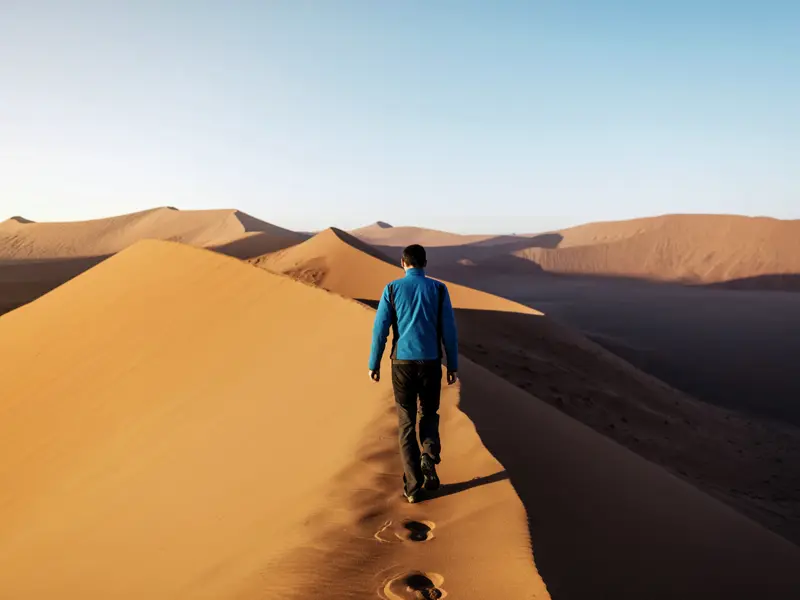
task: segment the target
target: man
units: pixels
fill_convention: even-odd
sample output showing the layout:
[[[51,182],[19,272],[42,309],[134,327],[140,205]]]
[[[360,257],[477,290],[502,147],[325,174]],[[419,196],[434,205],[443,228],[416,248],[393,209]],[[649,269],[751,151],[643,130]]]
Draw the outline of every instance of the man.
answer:
[[[443,283],[427,277],[424,270],[427,265],[426,252],[421,245],[411,245],[403,250],[401,265],[406,273],[405,277],[389,283],[383,291],[375,318],[369,368],[370,378],[376,383],[380,381],[380,365],[390,328],[393,332],[391,356],[392,362],[392,380],[399,422],[399,440],[404,469],[404,495],[410,503],[420,501],[423,490],[435,490],[440,486],[435,466],[440,462],[439,410],[442,373],[442,341],[445,349],[447,369],[447,382],[450,386],[457,381],[457,333],[454,314],[447,288]],[[420,411],[419,435],[422,446],[422,452],[417,442],[416,423],[418,398]]]

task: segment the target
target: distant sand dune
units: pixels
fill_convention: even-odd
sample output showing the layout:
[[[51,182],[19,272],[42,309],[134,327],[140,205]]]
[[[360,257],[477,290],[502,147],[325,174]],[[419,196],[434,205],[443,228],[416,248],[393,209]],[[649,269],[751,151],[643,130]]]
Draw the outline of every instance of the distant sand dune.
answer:
[[[420,244],[427,247],[438,247],[471,244],[479,245],[484,244],[500,244],[516,240],[511,236],[481,235],[468,235],[451,233],[437,230],[409,226],[393,227],[380,221],[372,225],[350,231],[349,233],[366,242],[374,245],[383,246],[404,247],[411,244]]]
[[[0,260],[45,259],[76,257],[103,256],[115,253],[142,239],[156,239],[176,241],[197,246],[215,246],[229,243],[253,233],[267,233],[273,236],[298,239],[302,237],[292,232],[259,220],[235,210],[212,210],[180,211],[168,206],[120,216],[87,221],[35,223],[18,217],[0,223]]]
[[[800,274],[800,221],[783,221],[766,218],[753,218],[723,215],[671,215],[663,217],[611,223],[596,223],[562,231],[563,240],[556,249],[535,248],[514,252],[517,256],[533,261],[547,272],[572,274],[631,277],[664,281],[678,281],[693,284],[715,283],[767,275],[786,274]]]
[[[262,221],[236,210],[179,211],[169,206],[131,214],[95,220],[58,223],[35,223],[19,216],[0,223],[0,314],[25,304],[67,281],[87,268],[143,239],[169,240],[209,248],[240,258],[247,258],[278,250],[302,241],[308,237]]]
[[[398,254],[393,262],[388,256],[344,231],[332,228],[318,234],[305,242],[275,253],[251,259],[251,263],[273,271],[283,273],[346,296],[361,300],[378,301],[387,282],[402,276],[403,272],[399,265],[400,259]],[[534,310],[512,301],[452,283],[449,288],[453,305],[462,308],[517,312],[525,314],[541,314]]]
[[[752,289],[800,289],[795,276],[800,275],[800,219],[794,221],[726,215],[664,215],[663,216],[622,221],[592,223],[549,233],[521,236],[466,236],[411,227],[397,228],[382,228],[375,225],[352,231],[354,236],[379,247],[393,247],[415,243],[430,246],[430,258],[440,264],[449,264],[520,276],[535,276],[546,272],[560,274],[642,279],[697,284],[715,284],[730,282],[733,287]],[[522,264],[525,260],[533,267],[526,269]]]
[[[371,385],[363,371],[373,313],[362,305],[212,253],[175,244],[149,241],[136,244],[33,303],[0,318],[0,367],[5,389],[0,402],[0,591],[13,599],[324,598],[413,597],[413,590],[456,598],[671,598],[788,599],[800,592],[800,550],[704,494],[465,359],[462,385],[444,389],[442,416],[445,443],[441,497],[413,506],[401,502],[394,414],[389,384]]]

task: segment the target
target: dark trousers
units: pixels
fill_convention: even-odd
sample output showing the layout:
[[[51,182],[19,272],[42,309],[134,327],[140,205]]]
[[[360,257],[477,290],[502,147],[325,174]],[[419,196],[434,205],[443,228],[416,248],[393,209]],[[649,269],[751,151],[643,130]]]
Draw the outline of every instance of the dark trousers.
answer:
[[[419,411],[420,415],[419,436],[422,447],[422,453],[429,455],[436,464],[440,461],[439,414],[442,373],[441,365],[436,361],[426,363],[392,364],[392,380],[399,422],[399,445],[404,468],[404,480],[406,493],[413,494],[421,488],[423,480],[420,464],[421,454],[417,438],[416,426],[419,398]]]

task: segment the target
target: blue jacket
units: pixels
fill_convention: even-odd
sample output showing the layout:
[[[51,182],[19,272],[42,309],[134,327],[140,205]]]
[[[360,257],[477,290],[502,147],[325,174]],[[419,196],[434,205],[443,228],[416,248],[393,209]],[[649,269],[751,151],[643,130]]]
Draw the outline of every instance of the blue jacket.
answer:
[[[425,276],[424,270],[413,268],[407,271],[405,277],[389,283],[384,290],[379,303],[374,323],[369,369],[378,371],[390,329],[393,328],[392,359],[401,361],[410,360],[442,360],[441,348],[444,343],[448,371],[458,371],[458,355],[457,332],[454,313],[447,288],[443,283]]]

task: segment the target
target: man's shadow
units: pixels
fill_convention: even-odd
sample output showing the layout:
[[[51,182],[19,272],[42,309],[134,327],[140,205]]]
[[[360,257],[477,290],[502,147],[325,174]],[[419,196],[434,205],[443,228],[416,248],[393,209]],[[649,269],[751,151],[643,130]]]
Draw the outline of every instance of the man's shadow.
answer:
[[[457,483],[448,484],[444,484],[437,490],[426,493],[425,499],[434,499],[444,497],[455,494],[477,487],[508,479],[509,477],[507,472],[504,470],[491,475],[475,478],[471,480]]]

